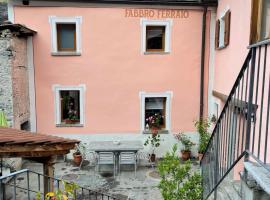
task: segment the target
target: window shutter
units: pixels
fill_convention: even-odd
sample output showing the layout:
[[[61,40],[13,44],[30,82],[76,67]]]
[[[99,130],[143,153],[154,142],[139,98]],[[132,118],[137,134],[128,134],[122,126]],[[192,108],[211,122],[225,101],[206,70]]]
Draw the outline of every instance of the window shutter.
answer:
[[[215,34],[215,47],[216,49],[219,48],[219,37],[220,25],[220,21],[218,20],[216,21]]]
[[[229,11],[227,11],[225,15],[225,20],[224,18],[225,23],[224,38],[224,45],[227,46],[229,45],[230,35],[230,24],[231,12]]]

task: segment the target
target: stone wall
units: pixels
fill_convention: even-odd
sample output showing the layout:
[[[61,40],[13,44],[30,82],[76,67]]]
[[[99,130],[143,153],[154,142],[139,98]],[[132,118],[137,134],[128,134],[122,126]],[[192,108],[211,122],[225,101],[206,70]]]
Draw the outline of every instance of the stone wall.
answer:
[[[27,42],[26,38],[23,38],[13,37],[11,41],[11,46],[13,54],[12,61],[12,75],[13,103],[13,127],[17,128],[19,129],[22,123],[23,123],[30,120],[29,90],[27,62]]]
[[[12,127],[13,125],[13,100],[12,79],[12,75],[11,77],[12,71],[12,63],[13,53],[11,45],[12,35],[12,33],[8,30],[6,30],[0,33],[0,87],[0,109],[3,109],[6,115],[8,122],[9,126]]]
[[[4,111],[7,116],[8,122],[10,126],[15,128],[20,129],[21,124],[25,122],[30,120],[29,97],[28,80],[27,57],[27,39],[23,37],[16,37],[16,33],[12,33],[8,30],[6,30],[1,33],[0,40],[0,95],[0,109],[4,109]]]
[[[0,0],[0,25],[4,20],[5,22],[8,18],[7,8],[7,4],[6,0]]]

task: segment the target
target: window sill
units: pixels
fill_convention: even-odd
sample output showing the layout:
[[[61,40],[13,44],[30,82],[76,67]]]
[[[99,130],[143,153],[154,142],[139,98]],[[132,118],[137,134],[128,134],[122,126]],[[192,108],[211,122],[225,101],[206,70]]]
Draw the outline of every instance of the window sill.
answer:
[[[165,130],[158,130],[158,134],[169,134],[169,130],[163,129]],[[143,134],[152,134],[151,130],[143,130]]]
[[[159,51],[161,52],[155,51],[157,52],[154,51],[152,52],[144,52],[144,55],[154,55],[152,54],[165,55],[170,54],[170,52],[165,52]]]
[[[266,45],[270,43],[270,39],[268,38],[261,40],[255,42],[251,44],[247,47],[249,49],[255,47],[261,46],[262,45]]]
[[[81,56],[81,52],[51,52],[51,55],[54,56]]]
[[[82,127],[85,125],[81,124],[56,124],[56,127]]]
[[[228,45],[227,46],[223,45],[225,46],[221,46],[217,48],[216,49],[216,50],[220,50],[225,49]]]

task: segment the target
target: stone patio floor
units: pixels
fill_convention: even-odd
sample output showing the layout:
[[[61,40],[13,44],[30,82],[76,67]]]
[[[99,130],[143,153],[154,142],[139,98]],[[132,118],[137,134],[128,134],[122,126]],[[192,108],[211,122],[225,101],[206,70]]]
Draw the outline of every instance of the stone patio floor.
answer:
[[[147,161],[138,166],[137,171],[136,178],[132,166],[123,166],[123,170],[114,178],[112,173],[108,171],[108,167],[100,170],[104,172],[99,173],[95,171],[94,165],[88,161],[85,161],[81,169],[75,166],[72,161],[60,161],[55,164],[55,178],[63,179],[69,181],[76,182],[80,186],[107,194],[110,194],[120,199],[145,200],[161,200],[163,199],[159,190],[157,186],[158,186],[160,179],[155,167],[152,167]],[[38,163],[28,161],[24,163],[23,169],[24,167],[33,171],[42,173],[42,165]],[[193,161],[193,170],[199,170],[199,161]],[[107,172],[103,171],[106,170]]]

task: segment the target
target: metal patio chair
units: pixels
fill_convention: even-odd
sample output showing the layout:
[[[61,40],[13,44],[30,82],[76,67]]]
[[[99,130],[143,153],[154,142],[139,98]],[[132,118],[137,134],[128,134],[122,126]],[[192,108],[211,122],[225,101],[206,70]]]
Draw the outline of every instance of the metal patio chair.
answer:
[[[120,166],[123,165],[134,165],[135,176],[136,176],[137,164],[137,154],[134,152],[121,152],[119,156],[119,174],[120,172]]]
[[[99,173],[100,169],[100,165],[113,165],[113,174],[115,178],[116,170],[116,165],[115,156],[113,152],[99,152],[97,157],[97,169]]]

